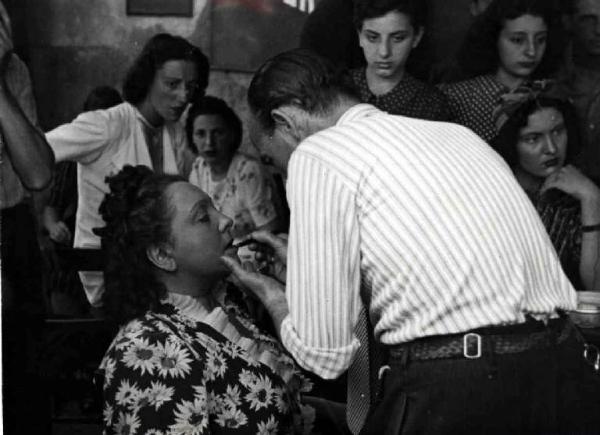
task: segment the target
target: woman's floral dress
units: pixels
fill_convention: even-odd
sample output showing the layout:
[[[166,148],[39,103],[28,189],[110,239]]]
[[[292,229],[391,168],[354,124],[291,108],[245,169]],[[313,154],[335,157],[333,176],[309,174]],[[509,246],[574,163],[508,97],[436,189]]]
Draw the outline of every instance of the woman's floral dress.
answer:
[[[104,433],[109,434],[253,434],[310,433],[314,414],[313,408],[300,404],[300,394],[310,390],[311,386],[298,370],[295,364],[274,339],[261,333],[240,311],[229,308],[216,308],[203,323],[186,314],[189,307],[177,308],[168,300],[160,308],[130,322],[120,330],[104,357],[100,370],[104,377],[104,408],[103,413]]]

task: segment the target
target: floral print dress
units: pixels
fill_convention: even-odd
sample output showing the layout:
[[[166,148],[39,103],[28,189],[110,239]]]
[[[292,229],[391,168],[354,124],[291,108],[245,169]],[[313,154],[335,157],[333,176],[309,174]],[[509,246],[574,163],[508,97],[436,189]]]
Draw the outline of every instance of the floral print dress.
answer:
[[[217,307],[207,315],[206,309],[202,315],[204,321],[198,321],[196,301],[193,297],[170,294],[159,310],[151,311],[122,327],[106,353],[99,370],[104,376],[104,400],[103,421],[105,434],[266,434],[311,433],[315,410],[300,403],[300,394],[311,390],[311,384],[298,370],[294,362],[274,339],[261,333],[243,313],[241,309]]]
[[[278,216],[274,203],[272,183],[266,171],[258,161],[244,154],[237,152],[232,159],[226,177],[222,180],[215,182],[212,178],[210,167],[202,157],[198,157],[194,163],[189,178],[189,182],[197,186],[209,195],[218,210],[233,220],[233,226],[231,232],[234,237],[239,237],[249,233],[255,229],[271,222]]]

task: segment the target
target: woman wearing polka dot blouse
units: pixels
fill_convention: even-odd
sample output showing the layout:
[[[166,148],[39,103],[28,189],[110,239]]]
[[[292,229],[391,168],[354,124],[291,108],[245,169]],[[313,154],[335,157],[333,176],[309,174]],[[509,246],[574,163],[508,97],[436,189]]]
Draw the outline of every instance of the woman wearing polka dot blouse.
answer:
[[[352,80],[362,100],[392,114],[425,119],[445,121],[450,119],[450,110],[445,96],[439,90],[416,79],[406,72],[407,61],[413,49],[417,47],[423,35],[426,16],[425,2],[421,0],[356,0],[354,19],[360,42],[368,65],[351,71]]]
[[[469,79],[462,82],[441,86],[448,97],[454,121],[471,129],[488,142],[497,134],[493,118],[493,112],[502,95],[519,87],[529,80],[547,77],[557,63],[559,50],[556,42],[559,38],[556,24],[559,18],[547,0],[494,0],[484,13],[474,23],[459,54],[459,61],[464,72]]]

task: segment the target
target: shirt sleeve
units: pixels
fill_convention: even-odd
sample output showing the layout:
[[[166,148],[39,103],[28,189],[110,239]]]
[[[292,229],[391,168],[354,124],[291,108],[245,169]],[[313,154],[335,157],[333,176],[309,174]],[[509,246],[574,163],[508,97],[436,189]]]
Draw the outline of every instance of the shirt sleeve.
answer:
[[[282,322],[281,333],[283,343],[301,366],[324,378],[335,378],[347,369],[360,343],[352,332],[360,309],[360,256],[358,219],[354,193],[331,168],[326,167],[322,162],[297,150],[293,155],[288,168],[288,197],[290,201],[291,217],[288,251],[288,261],[286,294],[290,313]]]
[[[241,197],[245,204],[252,218],[256,227],[260,227],[274,220],[277,216],[272,198],[272,188],[266,173],[259,163],[253,160],[246,160],[240,169],[238,187]]]
[[[89,164],[96,160],[110,143],[117,138],[117,128],[121,128],[121,121],[115,118],[116,114],[115,111],[103,110],[84,112],[70,123],[62,125],[47,133],[46,138],[54,152],[56,161],[74,161],[84,164]]]

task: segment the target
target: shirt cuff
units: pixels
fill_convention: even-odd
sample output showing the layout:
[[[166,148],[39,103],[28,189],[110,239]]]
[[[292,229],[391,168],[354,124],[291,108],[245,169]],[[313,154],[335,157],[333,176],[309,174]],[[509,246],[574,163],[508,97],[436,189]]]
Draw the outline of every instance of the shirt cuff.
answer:
[[[299,365],[308,370],[325,379],[334,379],[338,377],[347,370],[357,349],[360,345],[359,341],[354,337],[349,345],[332,348],[319,348],[308,346],[302,342],[293,325],[290,314],[282,321],[281,328],[281,338],[285,347],[292,355]]]

